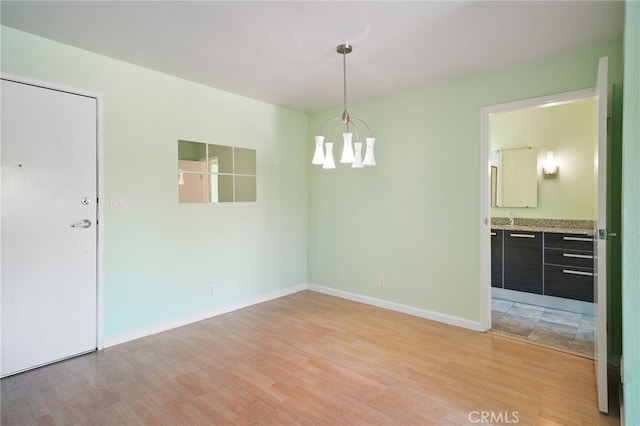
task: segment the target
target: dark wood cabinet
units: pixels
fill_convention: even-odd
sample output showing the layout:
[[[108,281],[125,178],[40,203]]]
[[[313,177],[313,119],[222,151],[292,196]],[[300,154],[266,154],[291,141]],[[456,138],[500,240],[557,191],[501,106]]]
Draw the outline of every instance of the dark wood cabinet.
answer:
[[[544,244],[544,294],[553,296],[590,302],[594,300],[594,239],[586,234],[549,233],[545,233]]]
[[[503,230],[493,229],[491,231],[491,286],[497,288],[503,288]]]
[[[504,263],[504,274],[503,281],[505,289],[538,294],[543,294],[543,240],[541,232],[512,231],[504,231],[503,236],[504,240],[503,243],[504,251],[503,255]]]
[[[491,283],[492,287],[588,302],[594,302],[594,241],[592,235],[576,233],[534,232],[491,229]]]

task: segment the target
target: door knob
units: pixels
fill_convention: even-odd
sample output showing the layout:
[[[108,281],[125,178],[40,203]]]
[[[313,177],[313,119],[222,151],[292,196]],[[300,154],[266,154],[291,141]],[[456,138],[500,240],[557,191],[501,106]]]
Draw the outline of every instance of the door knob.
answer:
[[[89,228],[91,225],[92,224],[90,220],[86,219],[82,220],[82,221],[71,225],[72,228]]]

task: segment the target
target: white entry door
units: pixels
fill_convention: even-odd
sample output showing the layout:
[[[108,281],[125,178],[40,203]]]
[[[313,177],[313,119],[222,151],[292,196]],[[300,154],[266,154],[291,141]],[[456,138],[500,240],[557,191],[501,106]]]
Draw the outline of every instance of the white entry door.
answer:
[[[595,158],[596,178],[597,178],[595,211],[596,223],[595,231],[596,235],[595,254],[596,260],[594,264],[595,273],[594,292],[594,312],[596,316],[594,343],[594,351],[599,411],[608,413],[608,388],[607,367],[608,363],[607,320],[607,241],[608,234],[607,227],[607,157],[608,113],[608,57],[599,59],[596,87],[596,95],[598,99],[598,144],[596,148]]]
[[[9,80],[3,77],[1,89],[2,185],[1,240],[1,376],[5,376],[93,350],[97,348],[97,279],[96,270],[97,248],[97,99]]]

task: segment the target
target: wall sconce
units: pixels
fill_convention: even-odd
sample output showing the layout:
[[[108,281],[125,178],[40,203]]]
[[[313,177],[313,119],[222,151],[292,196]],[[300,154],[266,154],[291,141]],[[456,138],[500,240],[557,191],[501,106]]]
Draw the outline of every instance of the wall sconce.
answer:
[[[556,178],[557,176],[558,167],[554,159],[554,151],[548,151],[547,154],[546,161],[543,167],[543,174],[544,178]]]

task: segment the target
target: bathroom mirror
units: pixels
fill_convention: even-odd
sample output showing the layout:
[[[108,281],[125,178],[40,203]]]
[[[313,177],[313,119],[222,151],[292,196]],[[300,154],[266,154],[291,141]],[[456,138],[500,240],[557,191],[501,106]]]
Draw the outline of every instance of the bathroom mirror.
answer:
[[[491,153],[491,198],[493,207],[537,207],[537,149],[526,147],[522,148],[499,150]]]
[[[256,151],[251,149],[179,140],[178,145],[178,197],[180,203],[198,203],[247,202],[256,201],[257,197],[256,184]]]

